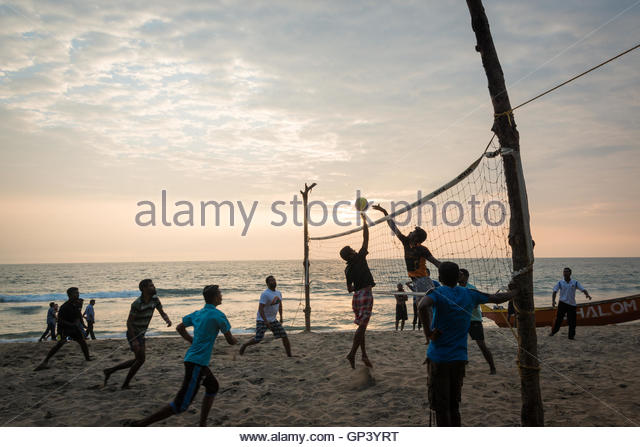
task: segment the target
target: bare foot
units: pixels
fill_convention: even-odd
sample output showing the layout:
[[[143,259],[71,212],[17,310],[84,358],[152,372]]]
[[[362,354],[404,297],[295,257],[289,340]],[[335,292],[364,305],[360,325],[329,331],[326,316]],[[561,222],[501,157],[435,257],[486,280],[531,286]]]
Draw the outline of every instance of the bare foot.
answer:
[[[121,386],[121,390],[127,390],[131,388],[129,384],[124,384]]]
[[[494,368],[490,370],[490,375],[496,375],[496,369]]]
[[[369,360],[368,357],[362,357],[362,360],[365,365],[369,368],[373,368],[373,366]]]
[[[347,357],[346,357],[350,364],[353,370],[354,368],[355,370],[355,355],[347,355]]]
[[[239,351],[239,355],[241,355],[241,357],[244,353],[246,348],[246,345],[243,344],[240,349]]]

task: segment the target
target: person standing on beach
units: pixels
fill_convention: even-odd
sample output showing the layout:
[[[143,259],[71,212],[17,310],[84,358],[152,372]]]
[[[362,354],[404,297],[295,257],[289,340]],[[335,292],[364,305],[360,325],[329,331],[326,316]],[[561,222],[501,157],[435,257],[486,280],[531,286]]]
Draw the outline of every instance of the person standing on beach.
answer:
[[[227,342],[231,345],[238,343],[230,331],[231,326],[225,314],[216,308],[222,303],[222,296],[218,285],[209,285],[204,287],[203,292],[205,304],[202,309],[183,317],[182,322],[176,326],[176,330],[185,340],[191,344],[184,358],[185,373],[182,385],[173,401],[155,413],[141,420],[130,422],[134,426],[146,426],[165,419],[173,415],[185,412],[199,390],[201,383],[205,388],[205,396],[203,397],[199,425],[206,426],[207,418],[219,388],[218,382],[208,366],[211,360],[212,352],[218,333],[222,332]],[[185,328],[194,326],[192,337]]]
[[[401,331],[403,331],[405,324],[406,320],[408,319],[406,301],[407,303],[408,298],[406,294],[399,295],[395,294],[396,301],[395,324],[395,330],[398,331],[399,322],[401,321]],[[402,292],[404,291],[402,283],[397,283],[397,291]]]
[[[94,334],[95,313],[94,308],[95,303],[95,299],[91,299],[89,305],[85,309],[83,316],[87,323],[87,333],[91,338],[93,340],[97,339]]]
[[[576,289],[581,290],[590,301],[592,298],[586,289],[576,280],[571,278],[572,271],[568,266],[563,269],[564,279],[559,281],[553,288],[552,299],[552,307],[556,307],[556,297],[559,290],[560,296],[555,323],[549,336],[555,335],[559,330],[566,314],[569,327],[568,337],[571,341],[575,339],[576,325],[576,308],[575,293]]]
[[[420,330],[422,326],[422,323],[419,317],[417,306],[420,296],[413,294],[413,312],[414,316],[413,321],[413,330],[417,329],[416,328],[416,322],[418,326],[418,330]],[[431,273],[429,268],[426,268],[427,277],[432,281],[434,287],[440,287],[441,284],[436,280],[432,279],[430,275]],[[413,282],[407,282],[406,284],[411,290],[415,292]]]
[[[172,323],[168,316],[163,310],[162,306],[159,299],[156,294],[156,289],[151,279],[143,279],[139,284],[139,288],[141,292],[141,296],[132,303],[127,323],[127,338],[131,350],[134,354],[135,358],[109,368],[103,370],[104,376],[105,387],[111,374],[118,370],[130,368],[121,389],[128,389],[130,382],[140,368],[145,362],[145,334],[147,330],[155,309],[157,310],[169,328]]]
[[[277,283],[275,277],[271,275],[266,278],[267,289],[263,291],[260,297],[258,310],[256,320],[256,336],[242,345],[238,354],[243,355],[247,347],[261,342],[267,329],[271,330],[275,338],[281,338],[288,358],[292,356],[290,343],[287,335],[282,325],[283,319],[282,295],[280,291],[276,290]],[[277,318],[278,312],[280,316],[280,322]]]
[[[443,286],[431,290],[418,304],[418,309],[423,322],[424,332],[428,346],[427,355],[428,385],[428,397],[431,409],[435,411],[437,426],[461,426],[459,407],[466,363],[468,359],[467,342],[472,310],[477,306],[489,302],[498,304],[509,300],[517,295],[517,290],[492,295],[457,285],[460,274],[458,265],[452,262],[443,262],[439,268],[439,279]],[[435,315],[432,329],[430,308],[434,307]],[[514,286],[510,284],[510,289]]]
[[[52,340],[56,340],[56,331],[55,329],[57,317],[57,306],[54,302],[50,302],[49,307],[47,314],[47,320],[46,318],[47,327],[44,333],[43,333],[38,341],[40,342],[45,339],[50,335]]]
[[[41,364],[36,367],[34,371],[39,371],[47,368],[49,359],[67,342],[67,338],[74,340],[79,344],[87,362],[94,359],[89,354],[88,348],[81,330],[82,318],[81,312],[78,308],[79,298],[79,289],[76,287],[70,287],[67,291],[68,300],[61,306],[58,315],[58,325],[57,329],[60,339],[50,350]]]
[[[404,257],[408,274],[414,285],[414,291],[419,292],[425,292],[434,287],[433,283],[427,274],[426,260],[430,262],[438,268],[441,262],[433,256],[428,248],[423,245],[427,238],[427,234],[425,230],[418,226],[406,236],[398,229],[393,219],[388,219],[387,223],[402,244],[404,249]],[[384,216],[388,216],[388,212],[378,204],[371,207],[383,213]]]
[[[482,322],[482,312],[479,304],[472,310],[470,325],[468,333],[472,340],[475,340],[490,368],[490,375],[496,375],[496,369],[491,351],[487,347],[484,340],[484,334]],[[475,286],[468,282],[469,278],[469,273],[467,269],[460,269],[459,285],[468,289],[477,290]]]
[[[355,368],[355,359],[358,348],[360,348],[363,363],[369,368],[373,367],[366,352],[365,343],[365,332],[372,313],[373,303],[372,287],[376,286],[367,263],[366,257],[368,253],[369,231],[365,216],[361,213],[363,221],[363,242],[362,246],[358,252],[349,246],[343,247],[340,251],[340,256],[347,264],[345,270],[345,274],[348,291],[353,293],[352,306],[355,316],[354,322],[358,327],[354,335],[351,351],[347,354],[347,359],[354,370]]]

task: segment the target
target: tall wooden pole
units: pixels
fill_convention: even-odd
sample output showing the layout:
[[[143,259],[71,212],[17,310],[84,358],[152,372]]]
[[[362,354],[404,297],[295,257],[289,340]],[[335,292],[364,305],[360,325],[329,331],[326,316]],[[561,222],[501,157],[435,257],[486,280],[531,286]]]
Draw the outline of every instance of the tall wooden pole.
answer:
[[[476,49],[481,55],[482,62],[488,81],[488,86],[495,113],[495,118],[492,130],[497,134],[501,147],[510,153],[503,153],[503,161],[510,205],[510,224],[509,243],[512,249],[513,270],[516,274],[514,282],[520,293],[514,300],[518,313],[518,328],[519,344],[518,361],[521,379],[521,394],[522,398],[521,421],[523,426],[544,426],[544,416],[539,381],[539,364],[537,358],[537,337],[536,333],[533,294],[533,242],[531,238],[527,195],[520,157],[519,137],[506,88],[503,74],[490,31],[488,20],[481,0],[466,0],[471,16],[472,28],[475,33],[477,41]]]
[[[309,246],[308,223],[308,218],[309,214],[308,209],[308,195],[311,190],[316,184],[315,182],[309,186],[305,183],[305,190],[300,192],[303,198],[304,218],[303,216],[304,234],[304,257],[303,264],[304,268],[305,306],[304,310],[305,318],[305,332],[310,332],[310,315],[311,311],[310,302],[310,291],[309,268]]]

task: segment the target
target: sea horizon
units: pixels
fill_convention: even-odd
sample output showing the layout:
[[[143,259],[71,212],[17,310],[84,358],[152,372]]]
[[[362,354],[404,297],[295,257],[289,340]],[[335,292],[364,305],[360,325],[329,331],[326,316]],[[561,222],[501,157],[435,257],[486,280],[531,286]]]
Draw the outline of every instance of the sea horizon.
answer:
[[[46,327],[45,322],[49,302],[63,303],[66,299],[66,289],[72,286],[79,287],[85,307],[90,299],[96,299],[96,335],[101,338],[123,338],[126,328],[125,324],[131,302],[139,296],[138,281],[148,277],[154,280],[159,297],[175,325],[186,315],[202,306],[202,287],[207,284],[219,284],[223,295],[222,309],[228,316],[234,333],[247,334],[254,331],[258,298],[266,287],[264,277],[274,274],[283,295],[284,324],[288,331],[304,330],[304,274],[301,260],[255,260],[251,261],[183,261],[20,264],[0,264],[0,341],[37,340]],[[551,305],[551,288],[562,276],[562,268],[568,265],[573,268],[574,278],[579,280],[596,300],[615,298],[640,293],[640,258],[621,257],[617,258],[537,258],[534,268],[534,299],[537,307]],[[312,329],[318,331],[350,330],[354,327],[351,306],[351,294],[347,292],[344,279],[344,262],[340,260],[312,260],[310,275],[310,294]],[[407,281],[406,273],[388,270],[389,262],[378,262],[373,258],[370,263],[377,285],[374,289],[374,313],[370,325],[372,330],[392,330],[395,325],[395,299],[389,292],[395,289],[393,281]],[[150,324],[149,335],[164,335],[174,332],[174,327],[168,328],[157,315]],[[491,289],[470,262],[471,282],[490,292],[495,292],[498,285]],[[413,312],[410,297],[407,326],[412,328]],[[402,260],[396,260],[392,267],[404,268]],[[583,294],[577,293],[577,302],[587,301]],[[485,318],[485,326],[492,327],[493,322]]]

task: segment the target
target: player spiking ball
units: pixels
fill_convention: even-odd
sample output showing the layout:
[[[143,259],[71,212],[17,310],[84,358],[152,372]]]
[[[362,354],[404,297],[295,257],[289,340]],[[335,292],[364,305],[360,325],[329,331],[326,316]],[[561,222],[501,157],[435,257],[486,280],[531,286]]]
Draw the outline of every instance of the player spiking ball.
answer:
[[[424,244],[427,238],[427,233],[423,228],[417,227],[406,236],[397,228],[393,218],[389,218],[386,222],[403,245],[404,249],[404,256],[408,275],[413,283],[413,287],[416,292],[426,292],[435,286],[427,273],[426,262],[427,260],[437,267],[442,263],[434,257],[430,251]],[[388,212],[378,204],[371,207],[375,210],[382,212],[384,216],[388,216]]]

